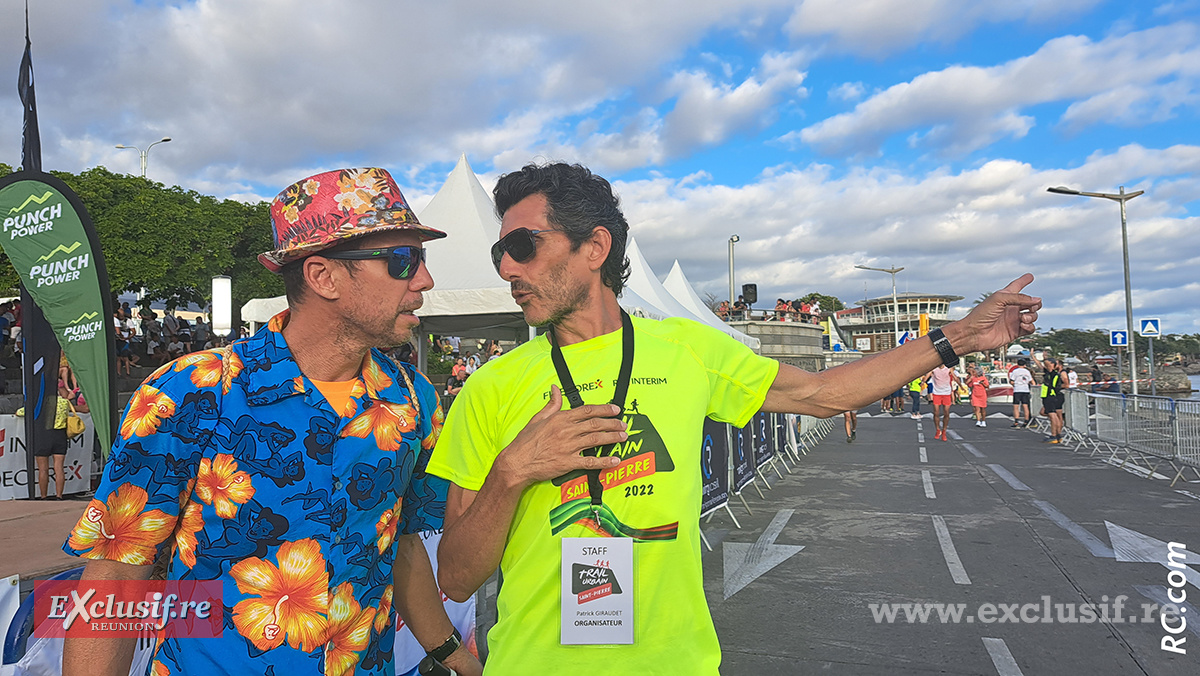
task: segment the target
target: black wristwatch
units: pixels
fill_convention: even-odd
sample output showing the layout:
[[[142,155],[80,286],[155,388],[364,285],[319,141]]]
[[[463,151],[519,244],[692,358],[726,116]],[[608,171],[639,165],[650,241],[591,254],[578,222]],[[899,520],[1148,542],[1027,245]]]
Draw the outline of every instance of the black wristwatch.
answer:
[[[941,328],[933,328],[928,334],[932,341],[934,346],[942,360],[942,363],[948,368],[953,368],[958,365],[959,359],[943,332]]]
[[[462,644],[462,637],[458,630],[454,629],[450,637],[444,643],[430,651],[427,652],[427,655],[438,662],[442,662],[458,649]]]

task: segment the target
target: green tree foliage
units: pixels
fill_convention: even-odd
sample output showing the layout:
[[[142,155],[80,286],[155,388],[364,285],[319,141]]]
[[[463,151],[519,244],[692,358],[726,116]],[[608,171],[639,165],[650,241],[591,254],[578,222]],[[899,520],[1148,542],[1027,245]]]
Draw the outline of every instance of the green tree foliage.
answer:
[[[1088,361],[1099,355],[1113,354],[1116,350],[1109,345],[1109,331],[1100,329],[1085,330],[1069,329],[1057,329],[1034,337],[1032,343],[1033,349],[1044,349],[1060,355],[1064,354]],[[1200,359],[1200,334],[1188,335],[1176,335],[1172,334],[1155,339],[1155,357],[1156,363],[1167,361],[1179,354],[1189,361]],[[1139,336],[1135,336],[1137,353],[1143,357],[1148,354],[1148,340]]]
[[[812,292],[799,299],[810,304],[815,301],[819,301],[822,312],[833,312],[845,309],[845,306],[841,300],[835,296],[827,295],[816,292]]]
[[[257,263],[256,255],[272,247],[268,203],[249,204],[232,200],[221,200],[176,186],[165,186],[137,176],[116,174],[100,166],[78,173],[52,172],[78,194],[96,226],[114,294],[145,289],[147,298],[159,299],[176,308],[191,302],[204,306],[210,301],[212,276],[224,274],[232,278],[235,309],[250,298],[282,294],[282,281]],[[18,280],[6,257],[0,260],[0,286],[15,287]],[[11,168],[0,164],[0,175],[11,173]]]

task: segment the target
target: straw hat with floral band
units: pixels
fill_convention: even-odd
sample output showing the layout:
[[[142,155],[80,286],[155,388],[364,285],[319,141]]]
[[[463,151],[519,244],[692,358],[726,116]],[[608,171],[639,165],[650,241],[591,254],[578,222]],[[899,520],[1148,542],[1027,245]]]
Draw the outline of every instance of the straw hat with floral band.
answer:
[[[378,168],[336,170],[315,175],[292,184],[271,201],[270,211],[276,249],[259,255],[259,261],[272,272],[278,272],[286,265],[365,235],[393,231],[411,231],[426,241],[445,237],[447,233],[421,225],[388,171]],[[389,274],[398,279],[409,279],[417,272],[417,259],[424,260],[424,248],[411,246],[400,246],[381,249],[345,249],[322,255],[342,259],[365,259],[388,256]]]

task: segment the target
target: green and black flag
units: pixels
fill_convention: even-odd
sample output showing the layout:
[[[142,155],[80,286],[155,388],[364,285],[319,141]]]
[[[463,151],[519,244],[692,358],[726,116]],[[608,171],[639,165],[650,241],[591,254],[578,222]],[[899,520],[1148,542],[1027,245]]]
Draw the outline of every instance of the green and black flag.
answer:
[[[47,441],[43,438],[54,425],[61,342],[88,402],[102,450],[111,447],[116,422],[115,337],[108,277],[96,232],[79,198],[61,180],[42,172],[31,50],[26,16],[26,47],[19,71],[18,90],[24,109],[22,170],[0,180],[0,243],[22,281],[22,336],[24,347],[24,376],[29,495],[33,498],[32,450]]]

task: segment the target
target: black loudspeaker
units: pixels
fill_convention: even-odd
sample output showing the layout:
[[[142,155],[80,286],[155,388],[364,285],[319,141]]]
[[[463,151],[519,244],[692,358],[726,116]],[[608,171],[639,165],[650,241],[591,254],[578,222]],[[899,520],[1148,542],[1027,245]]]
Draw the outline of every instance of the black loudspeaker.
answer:
[[[742,287],[742,295],[745,302],[749,305],[754,305],[757,301],[757,284],[744,284]]]

